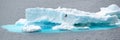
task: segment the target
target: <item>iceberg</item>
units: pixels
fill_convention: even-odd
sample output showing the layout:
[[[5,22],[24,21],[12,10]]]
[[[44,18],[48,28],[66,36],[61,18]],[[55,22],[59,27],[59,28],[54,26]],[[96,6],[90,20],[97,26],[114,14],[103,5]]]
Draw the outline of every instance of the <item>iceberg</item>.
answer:
[[[19,26],[21,25],[23,26],[22,30],[25,32],[33,32],[41,30],[42,31],[46,29],[49,29],[54,31],[57,30],[75,30],[84,29],[88,29],[88,31],[91,27],[92,26],[99,26],[101,27],[106,25],[109,26],[116,26],[120,25],[120,19],[119,21],[120,17],[120,8],[115,4],[113,4],[107,7],[103,7],[99,9],[101,10],[98,12],[93,13],[89,12],[82,11],[77,9],[67,8],[63,8],[59,7],[55,9],[51,8],[38,8],[40,7],[34,8],[27,8],[25,11],[25,19],[21,19],[17,21],[16,21],[15,25]]]

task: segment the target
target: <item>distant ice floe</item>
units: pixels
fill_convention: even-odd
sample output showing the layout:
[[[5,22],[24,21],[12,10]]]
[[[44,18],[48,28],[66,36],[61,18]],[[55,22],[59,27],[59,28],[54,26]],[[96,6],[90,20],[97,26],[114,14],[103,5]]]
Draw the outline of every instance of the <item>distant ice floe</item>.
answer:
[[[23,30],[25,32],[32,32],[40,30],[42,30],[42,29],[41,25],[38,26],[37,24],[37,27],[35,23],[34,25],[35,22],[42,23],[41,21],[45,20],[55,23],[60,23],[60,25],[53,26],[53,27],[49,29],[56,30],[66,30],[81,29],[89,29],[89,27],[91,24],[92,23],[97,23],[95,24],[104,23],[102,24],[106,23],[108,25],[112,25],[110,24],[115,25],[120,25],[120,19],[119,21],[120,15],[120,9],[117,5],[113,4],[107,7],[104,7],[100,8],[100,11],[95,13],[87,12],[75,9],[69,8],[60,8],[60,7],[55,9],[51,8],[28,8],[24,11],[26,11],[26,19],[21,19],[14,24],[17,25],[24,25]],[[83,25],[85,26],[80,26],[78,27],[74,26],[74,24]]]

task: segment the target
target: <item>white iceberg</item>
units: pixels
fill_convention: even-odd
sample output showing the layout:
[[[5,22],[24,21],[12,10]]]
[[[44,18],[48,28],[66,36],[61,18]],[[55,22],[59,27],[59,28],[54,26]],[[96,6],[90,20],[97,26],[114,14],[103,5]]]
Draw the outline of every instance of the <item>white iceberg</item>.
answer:
[[[84,24],[95,23],[108,23],[109,26],[110,24],[117,25],[114,23],[118,23],[120,20],[119,21],[120,16],[119,18],[120,14],[120,9],[117,5],[113,4],[111,5],[110,6],[101,8],[100,12],[93,13],[89,12],[81,11],[76,9],[66,8],[60,8],[60,7],[56,9],[50,8],[38,8],[40,7],[34,8],[28,8],[24,11],[26,11],[26,21],[24,26],[26,26],[33,25],[35,21],[36,22],[39,22],[43,20],[45,20],[56,23],[60,23],[62,25],[58,25],[51,28],[51,29],[56,30],[64,29],[67,30],[71,30],[75,28],[79,28],[77,27],[75,27],[74,24],[80,23]],[[25,30],[28,29],[27,31],[29,31],[29,32],[34,30],[34,29],[31,29],[32,27],[28,28],[30,27],[25,27]],[[17,20],[16,24],[23,24],[23,23],[21,20],[20,22],[18,21]],[[89,28],[89,25],[86,26],[82,28]],[[37,30],[35,30],[36,32],[38,29],[40,29],[42,29],[38,27],[38,28]],[[35,27],[37,28],[36,26],[32,26]]]
[[[34,32],[42,30],[41,29],[41,27],[40,26],[32,25],[28,25],[30,26],[26,26],[22,28],[22,31],[25,32]]]

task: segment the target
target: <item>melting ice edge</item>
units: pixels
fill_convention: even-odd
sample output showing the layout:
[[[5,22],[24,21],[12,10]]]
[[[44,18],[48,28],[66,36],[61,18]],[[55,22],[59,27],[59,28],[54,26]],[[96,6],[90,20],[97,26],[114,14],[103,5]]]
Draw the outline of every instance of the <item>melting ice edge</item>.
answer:
[[[113,4],[107,7],[104,7],[100,8],[100,11],[95,13],[88,12],[82,11],[76,9],[68,8],[60,8],[60,7],[55,9],[51,8],[38,8],[40,7],[34,8],[27,8],[25,11],[26,18],[24,19],[22,18],[17,21],[16,22],[15,24],[11,25],[3,25],[2,28],[9,30],[7,31],[16,32],[37,32],[35,31],[42,32],[58,32],[69,31],[73,31],[88,30],[101,30],[106,29],[115,28],[120,26],[120,8],[115,4]]]

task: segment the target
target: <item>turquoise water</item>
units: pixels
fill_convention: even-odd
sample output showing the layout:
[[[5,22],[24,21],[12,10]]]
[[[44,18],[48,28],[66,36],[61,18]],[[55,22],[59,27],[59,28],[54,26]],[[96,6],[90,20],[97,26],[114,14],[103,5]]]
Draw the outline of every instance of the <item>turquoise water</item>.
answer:
[[[3,25],[2,28],[3,28],[9,31],[9,32],[13,32],[22,33],[22,28],[23,26],[11,25]],[[37,32],[40,33],[38,32],[43,33],[57,33],[61,32],[65,32],[67,31],[62,31],[58,30],[54,31],[56,30],[47,29],[43,29]]]
[[[10,32],[22,32],[21,28],[22,30],[22,26],[12,25],[4,25],[1,27],[9,31]]]
[[[89,29],[84,29],[74,30],[71,31],[75,32],[81,32],[86,31],[99,30],[105,30],[114,28],[118,28],[115,26],[106,26],[102,27],[96,26],[94,26]],[[10,32],[12,32],[23,33],[21,28],[24,26],[20,25],[22,26],[18,25],[20,26],[16,25],[4,25],[1,27],[9,31]],[[54,31],[56,30],[52,30],[48,28],[49,29],[43,29],[37,32],[40,33],[57,33],[66,32],[70,32],[68,31],[64,31],[58,30]]]
[[[56,33],[69,32],[81,32],[86,31],[99,30],[105,30],[115,28],[117,28],[117,26],[113,25],[109,25],[109,23],[89,23],[90,26],[89,27],[91,28],[87,29],[80,29],[66,30],[52,30],[51,28],[57,25],[61,25],[58,23],[54,23],[47,21],[40,21],[42,22],[37,22],[31,23],[35,25],[41,26],[42,30],[36,32],[41,33]],[[10,32],[12,32],[23,33],[22,28],[24,25],[18,24],[13,24],[9,25],[4,25],[1,27],[9,31]],[[78,24],[73,25],[77,27],[84,26],[88,25],[89,24],[82,24],[80,23]]]

